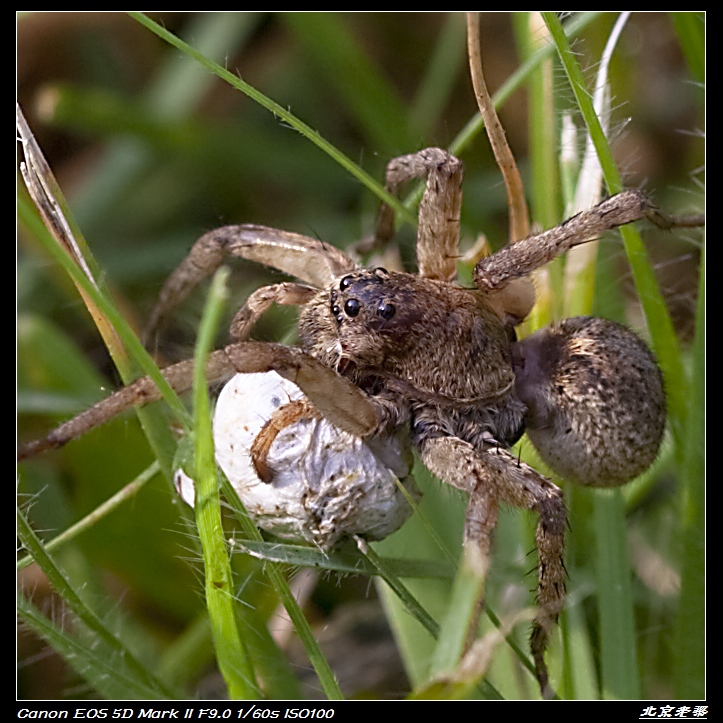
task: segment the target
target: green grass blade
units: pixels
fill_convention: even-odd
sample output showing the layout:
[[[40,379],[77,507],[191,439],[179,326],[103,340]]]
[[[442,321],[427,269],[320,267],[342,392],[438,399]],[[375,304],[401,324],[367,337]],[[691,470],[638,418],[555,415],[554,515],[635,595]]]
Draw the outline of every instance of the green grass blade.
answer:
[[[275,589],[303,645],[325,693],[330,700],[343,700],[343,695],[332,671],[322,652],[304,615],[292,593],[279,565],[273,562],[267,562],[264,567],[265,572]],[[246,512],[236,492],[227,479],[222,477],[222,491],[234,512],[243,532],[252,543],[258,544],[263,541],[260,533]]]
[[[557,160],[557,117],[555,105],[553,57],[549,56],[541,59],[538,65],[533,68],[528,81],[529,105],[528,133],[530,149],[530,183],[528,188],[531,210],[531,222],[543,229],[553,228],[559,222],[561,213],[560,187]],[[562,259],[555,259],[533,275],[536,297],[536,302],[531,315],[526,321],[526,327],[532,329],[541,328],[559,316],[560,296],[552,291],[562,287]],[[528,58],[548,46],[545,30],[538,13],[519,13],[513,19],[517,28],[518,44],[521,49],[521,57]]]
[[[214,662],[214,651],[208,614],[205,610],[192,620],[182,633],[172,642],[159,658],[158,669],[160,675],[171,684],[178,686],[191,686],[201,672]]]
[[[206,603],[208,610],[218,666],[226,682],[230,699],[252,699],[261,697],[255,673],[246,647],[239,633],[234,606],[234,586],[222,522],[214,450],[209,397],[205,375],[205,362],[211,350],[226,297],[226,281],[230,270],[224,267],[216,273],[212,282],[198,336],[195,354],[194,382],[195,472],[196,497],[194,509],[203,552]]]
[[[594,107],[592,96],[589,91],[576,57],[572,50],[561,23],[554,12],[544,12],[542,14],[569,81],[579,108],[586,125],[588,132],[597,152],[609,191],[612,195],[623,190],[623,185],[603,129]]]
[[[108,628],[97,615],[77,593],[65,575],[55,563],[35,534],[22,511],[18,509],[16,513],[18,538],[23,546],[45,574],[53,588],[62,598],[76,617],[96,638],[97,643],[103,646],[108,660],[114,661],[114,665],[120,668],[122,676],[126,677],[132,689],[143,690],[146,697],[159,698],[172,698],[176,697],[153,673],[144,666]]]
[[[538,50],[523,63],[492,96],[493,104],[496,109],[502,106],[516,90],[520,88],[527,80],[536,67],[555,52],[554,47],[549,45]],[[478,112],[457,135],[449,147],[449,151],[456,155],[462,154],[465,149],[484,128],[483,120]],[[595,20],[601,14],[597,12],[586,12],[581,14],[564,31],[567,37],[573,37]]]
[[[439,635],[439,625],[416,599],[396,575],[387,568],[384,562],[364,540],[357,538],[357,543],[360,550],[374,567],[377,573],[394,592],[410,614],[414,616],[435,638]]]
[[[600,617],[600,645],[602,661],[602,693],[604,697],[623,698],[638,697],[640,687],[636,659],[636,641],[634,629],[632,596],[623,500],[619,490],[599,490],[594,501],[597,550],[598,606]],[[598,158],[607,187],[612,194],[624,189],[603,129],[576,58],[564,33],[560,22],[554,12],[544,12],[543,17],[566,73]],[[638,275],[649,283],[653,268],[645,260],[637,257]],[[636,241],[632,240],[627,245],[629,259]],[[638,246],[643,247],[638,235]]]
[[[583,700],[594,700],[599,698],[596,669],[596,657],[582,606],[568,597],[566,607],[561,616],[560,625],[562,633],[564,653],[563,682],[560,692],[566,699]]]
[[[705,13],[686,12],[669,12],[672,24],[677,34],[688,64],[693,79],[703,87],[705,80]]]
[[[484,581],[474,571],[464,553],[452,589],[450,601],[432,661],[430,673],[432,677],[449,672],[457,665],[463,654],[470,628],[476,620],[483,592]]]
[[[108,700],[151,700],[167,697],[158,695],[158,690],[145,684],[133,676],[127,674],[117,662],[118,657],[117,652],[105,646],[96,639],[86,642],[80,637],[75,637],[43,615],[22,593],[18,591],[17,600],[17,611],[23,623],[61,655],[66,661],[92,688],[100,696]]]
[[[162,136],[164,125],[167,138],[194,141],[186,126],[189,116],[199,107],[215,79],[196,64],[190,63],[181,55],[169,54],[150,80],[137,101],[131,102],[123,95],[94,87],[72,88],[56,88],[54,95],[56,102],[53,121],[81,128],[82,134],[90,131],[116,134],[105,150],[93,175],[93,182],[86,184],[76,193],[74,201],[78,217],[89,236],[102,232],[104,221],[111,214],[119,199],[127,196],[137,184],[157,172],[158,156],[154,151],[163,142],[159,139],[148,147],[138,141],[138,136],[145,132]],[[231,47],[240,47],[258,24],[259,16],[254,13],[231,13],[220,11],[194,14],[186,27],[187,34],[206,57],[222,61]]]
[[[175,413],[179,422],[188,425],[189,415],[178,396],[163,377],[158,368],[135,334],[111,300],[91,282],[68,255],[45,230],[36,234],[36,238],[40,241],[45,249],[65,271],[75,284],[87,294],[109,320],[117,332],[129,354],[152,379],[163,395],[165,401]],[[36,213],[29,199],[22,195],[18,199],[18,217],[27,229],[33,228],[39,231]]]
[[[249,554],[262,560],[276,562],[283,565],[314,568],[346,574],[371,575],[378,575],[378,568],[366,557],[359,554],[357,550],[351,551],[347,548],[326,552],[307,546],[252,540],[236,541],[236,549],[245,554]],[[399,578],[441,578],[452,579],[454,575],[454,566],[443,561],[418,559],[385,558],[380,559],[382,564],[389,574]]]
[[[95,305],[110,323],[120,339],[129,356],[147,375],[151,377],[181,425],[188,428],[189,417],[184,405],[165,379],[152,359],[111,299],[100,289],[96,287],[69,255],[59,245],[39,220],[35,208],[25,194],[19,193],[18,198],[18,216],[21,224],[28,230],[32,230],[46,251]],[[167,478],[171,478],[171,463],[175,446],[167,424],[155,411],[136,409],[145,431]],[[130,382],[129,369],[124,363],[118,371]]]
[[[443,114],[453,96],[456,82],[466,67],[465,38],[465,19],[462,13],[452,12],[448,17],[437,39],[432,56],[417,90],[408,114],[408,123],[417,138],[425,139],[430,137],[438,123],[443,119]]]
[[[96,524],[123,503],[133,498],[140,489],[160,471],[160,467],[157,462],[154,462],[136,478],[104,503],[95,508],[91,513],[51,540],[45,543],[45,550],[50,553],[73,540],[79,535]],[[30,555],[18,560],[16,569],[21,570],[34,561]]]
[[[238,603],[222,520],[218,476],[215,460],[210,404],[205,373],[205,361],[211,351],[227,296],[226,283],[230,270],[223,266],[213,279],[198,336],[195,355],[194,402],[195,433],[194,438],[196,497],[194,508],[203,552],[206,601],[217,664],[227,685],[229,696],[233,699],[263,698],[258,681],[264,673],[266,694],[273,694],[278,685],[284,696],[294,697],[295,688],[286,668],[280,664],[280,657],[260,615]]]
[[[170,53],[165,63],[144,91],[144,106],[156,117],[176,120],[188,116],[203,103],[204,97],[214,79],[198,65],[186,63],[184,57]],[[222,60],[227,56],[230,47],[242,47],[258,26],[262,19],[262,13],[217,11],[194,14],[187,28],[187,35],[192,38],[196,48],[206,57]]]
[[[371,59],[348,29],[343,14],[328,12],[286,12],[281,14],[281,18],[302,46],[305,53],[311,57],[318,70],[335,90],[340,103],[347,106],[349,117],[356,119],[370,143],[377,151],[392,156],[413,145],[406,121],[406,110],[401,99],[382,71]]]
[[[531,184],[528,191],[532,201],[532,217],[544,229],[556,226],[560,218],[559,177],[557,162],[557,128],[554,90],[553,57],[549,55],[540,59],[539,64],[533,67],[529,78],[528,89],[530,100],[528,131],[530,142],[530,162]],[[537,13],[519,13],[512,18],[518,28],[517,32],[522,58],[528,58],[541,49],[547,47],[546,34]]]
[[[337,163],[350,173],[381,200],[387,203],[396,210],[400,218],[416,226],[416,218],[375,179],[348,158],[318,133],[288,110],[263,94],[240,78],[206,57],[140,12],[130,12],[129,15],[167,42],[194,59],[223,80],[242,92],[291,127],[326,153]]]
[[[688,425],[688,432],[682,476],[681,504],[682,568],[675,651],[676,687],[676,697],[687,699],[705,699],[706,626],[705,611],[705,370],[705,283],[704,260],[701,261],[696,321],[696,333],[693,348],[693,355],[691,413]]]
[[[492,101],[495,109],[499,109],[530,77],[540,65],[554,53],[554,48],[551,44],[535,51],[505,82],[497,91],[492,94]],[[484,122],[480,114],[476,113],[456,135],[448,147],[449,152],[458,156],[462,156],[465,150],[484,129]],[[565,32],[572,38],[601,14],[597,12],[586,12],[570,24]],[[405,200],[404,204],[405,208],[410,209],[418,203],[423,193],[423,187],[420,183],[418,188],[411,192]]]
[[[598,605],[600,620],[602,693],[604,698],[633,699],[640,697],[640,685],[636,654],[637,649],[634,621],[632,591],[630,583],[630,565],[628,557],[624,502],[620,490],[598,490],[594,507],[598,549],[597,557]]]

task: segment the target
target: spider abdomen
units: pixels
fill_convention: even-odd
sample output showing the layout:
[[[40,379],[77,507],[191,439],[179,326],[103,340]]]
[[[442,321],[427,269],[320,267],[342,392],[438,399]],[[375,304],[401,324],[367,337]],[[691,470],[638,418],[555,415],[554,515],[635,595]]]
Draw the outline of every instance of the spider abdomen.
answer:
[[[574,317],[552,325],[513,346],[517,394],[528,407],[527,434],[545,462],[563,478],[593,486],[614,486],[622,484],[641,474],[656,458],[665,428],[666,406],[661,372],[650,350],[632,331],[612,321],[590,317]]]

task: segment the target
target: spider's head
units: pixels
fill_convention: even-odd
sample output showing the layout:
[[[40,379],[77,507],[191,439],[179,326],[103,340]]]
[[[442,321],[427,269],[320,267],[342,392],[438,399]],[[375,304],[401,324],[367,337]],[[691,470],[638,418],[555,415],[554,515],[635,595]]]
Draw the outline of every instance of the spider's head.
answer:
[[[416,277],[408,274],[389,272],[382,268],[360,270],[337,278],[330,287],[306,307],[300,321],[300,332],[305,344],[313,354],[343,374],[353,376],[356,372],[379,369],[393,356],[406,348],[410,334],[423,320],[423,310],[418,304]]]

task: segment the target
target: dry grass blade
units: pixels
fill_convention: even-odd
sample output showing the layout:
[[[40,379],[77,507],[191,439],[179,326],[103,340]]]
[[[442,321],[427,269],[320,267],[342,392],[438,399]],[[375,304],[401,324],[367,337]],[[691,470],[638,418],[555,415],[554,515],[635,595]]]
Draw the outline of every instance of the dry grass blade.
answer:
[[[509,240],[513,242],[529,235],[529,215],[522,182],[516,163],[508,143],[506,136],[495,109],[485,81],[482,67],[479,37],[479,14],[470,12],[467,16],[468,30],[468,51],[471,76],[476,98],[497,163],[502,173],[507,190],[510,218]]]
[[[60,202],[61,192],[53,174],[18,104],[16,110],[18,139],[22,146],[25,161],[20,163],[21,172],[29,193],[48,228],[52,230],[54,236],[60,245],[67,250],[97,289],[97,283],[86,261],[75,236],[66,217]]]
[[[90,268],[83,239],[74,231],[65,211],[66,206],[62,192],[18,104],[17,109],[17,129],[18,139],[22,146],[24,160],[19,165],[28,191],[45,224],[61,248],[65,249],[96,289],[100,288]],[[95,303],[80,286],[75,284],[116,363],[127,365],[127,358],[122,344],[114,328]]]

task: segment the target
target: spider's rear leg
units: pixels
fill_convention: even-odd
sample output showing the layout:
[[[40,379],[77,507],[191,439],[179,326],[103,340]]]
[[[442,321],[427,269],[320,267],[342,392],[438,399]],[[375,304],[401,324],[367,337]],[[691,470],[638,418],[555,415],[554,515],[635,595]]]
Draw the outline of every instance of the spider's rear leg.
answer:
[[[700,226],[704,224],[704,216],[668,216],[661,211],[639,190],[626,190],[609,198],[590,209],[577,214],[556,227],[508,245],[478,263],[474,272],[474,281],[480,289],[487,292],[497,292],[515,279],[529,275],[533,271],[575,246],[597,238],[605,232],[623,225],[646,219],[661,228]]]
[[[561,490],[531,467],[515,458],[509,451],[499,448],[491,448],[480,452],[467,442],[452,436],[425,440],[421,447],[421,458],[430,471],[444,481],[470,494],[465,530],[465,551],[468,559],[482,578],[488,569],[492,535],[496,521],[497,504],[503,503],[535,512],[540,516],[536,531],[536,543],[538,551],[538,608],[531,636],[531,650],[534,660],[537,679],[544,697],[552,696],[544,656],[550,631],[564,605],[565,591],[565,573],[563,561],[566,512]]]
[[[161,290],[157,304],[151,315],[145,334],[146,339],[156,331],[163,318],[176,306],[182,302],[199,283],[213,274],[228,257],[237,257],[263,264],[275,268],[318,288],[325,288],[335,278],[356,269],[356,264],[340,250],[321,241],[299,234],[263,226],[249,224],[223,227],[209,232],[196,241],[188,255],[171,274]]]

